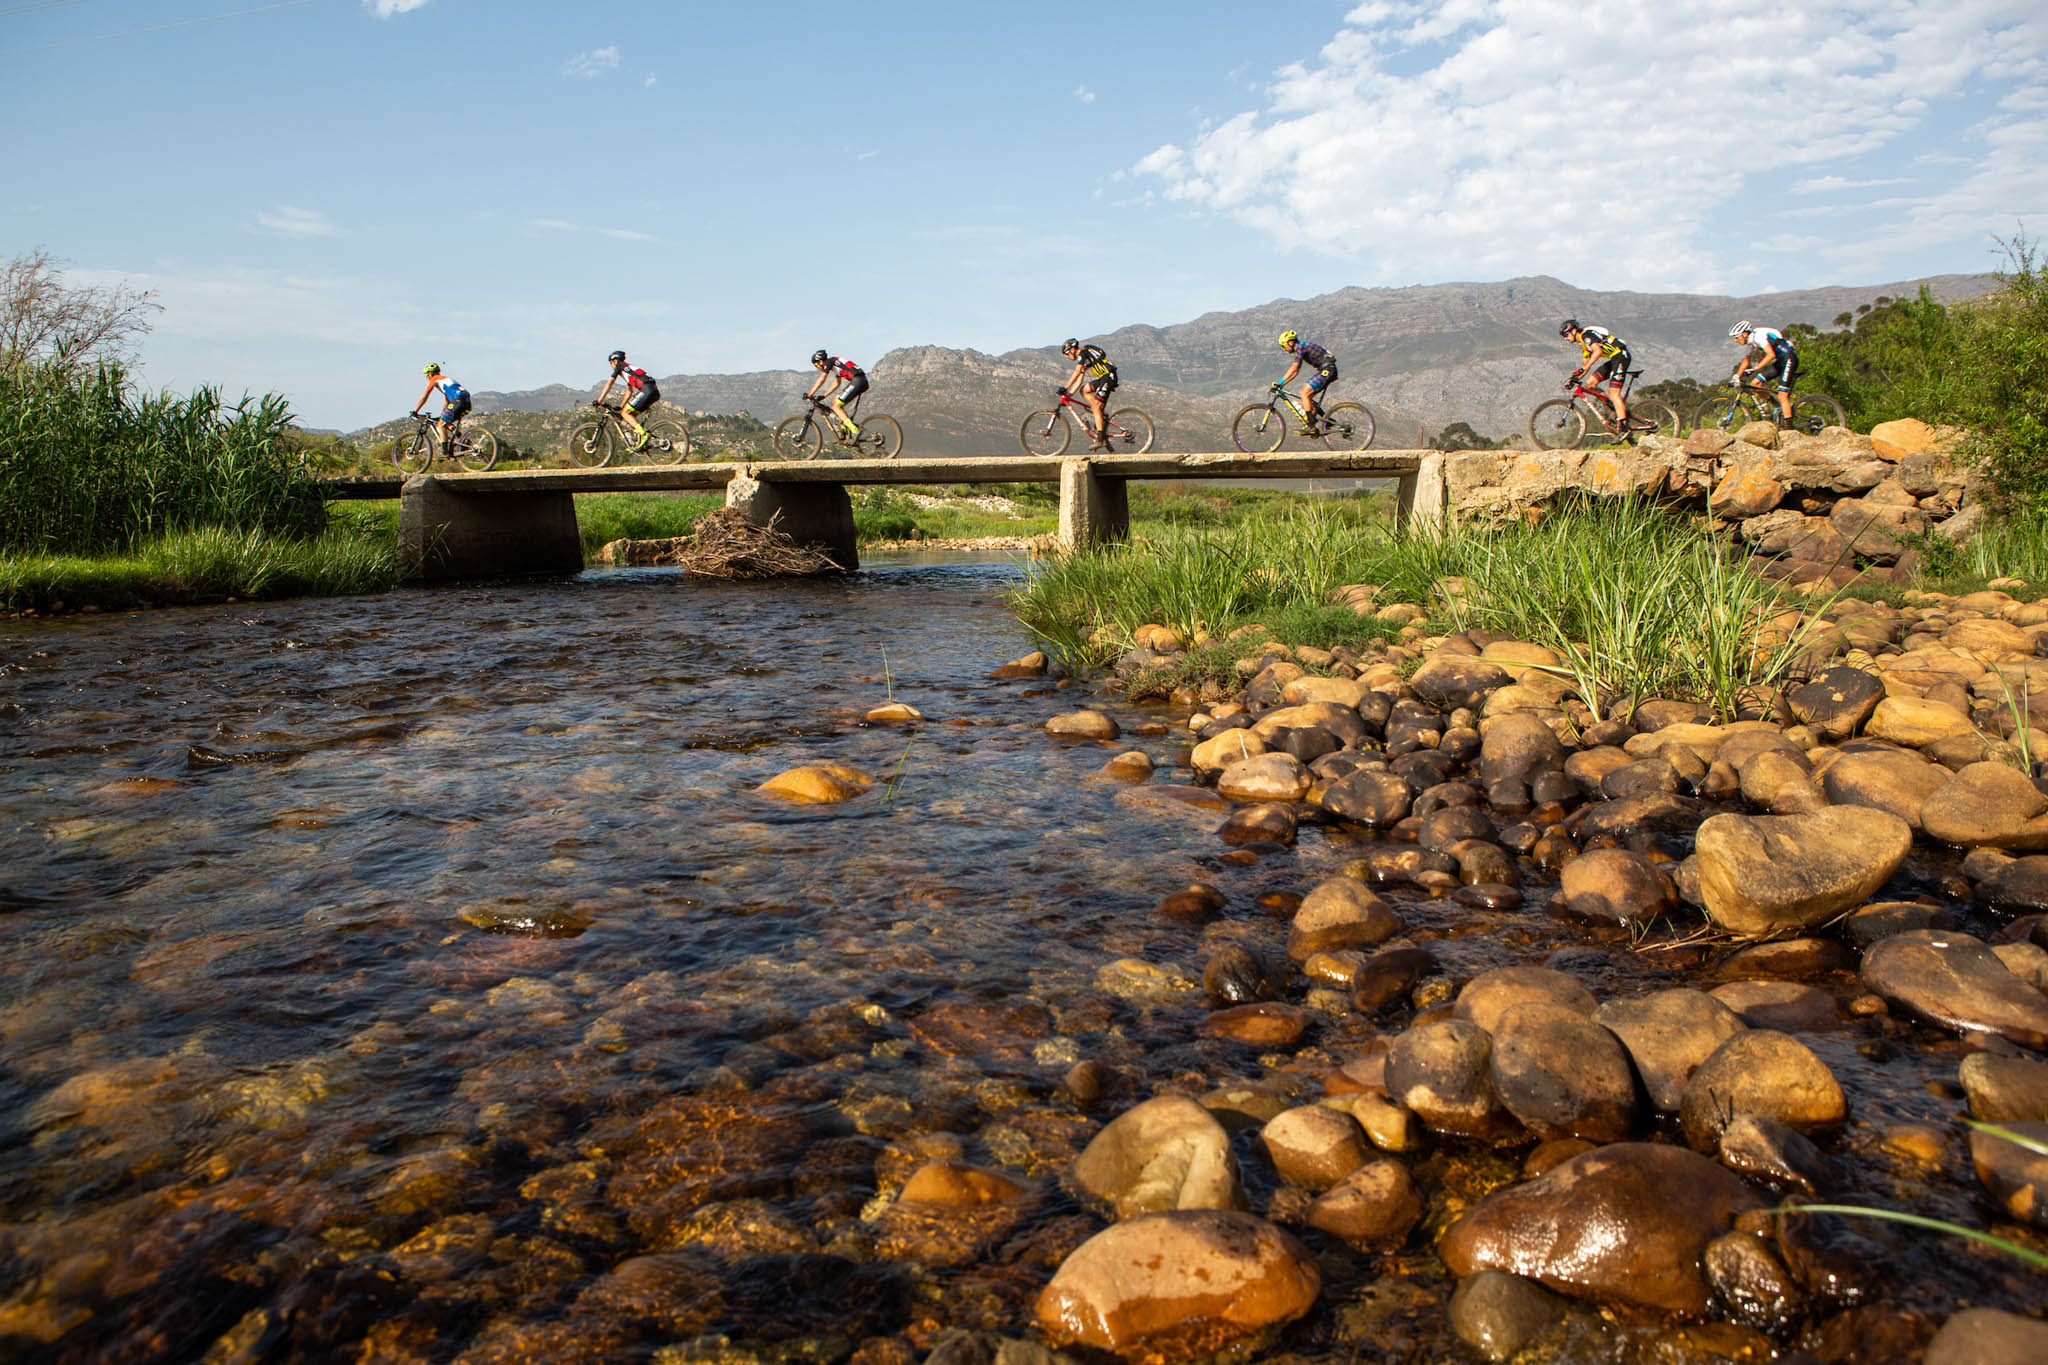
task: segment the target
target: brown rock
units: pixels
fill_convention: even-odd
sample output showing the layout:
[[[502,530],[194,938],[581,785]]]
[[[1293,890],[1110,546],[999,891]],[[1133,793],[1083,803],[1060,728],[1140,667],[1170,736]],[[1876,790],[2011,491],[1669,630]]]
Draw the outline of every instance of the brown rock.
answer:
[[[1748,1027],[1796,1032],[1821,1031],[1834,1028],[1839,1020],[1834,997],[1815,987],[1784,980],[1752,981],[1731,982],[1713,989],[1710,994],[1737,1014]]]
[[[1112,740],[1118,738],[1121,732],[1115,720],[1100,712],[1086,709],[1054,716],[1046,721],[1044,727],[1047,734],[1058,737],[1093,740]]]
[[[1943,930],[1912,930],[1880,939],[1866,952],[1860,974],[1866,989],[1930,1022],[1965,1032],[1995,1033],[2037,1051],[2048,1051],[2048,996],[2013,974],[1992,950],[1968,934]]]
[[[2048,795],[2044,795],[2026,776],[2010,766],[1994,762],[1976,762],[1962,768],[1951,781],[1928,797],[1922,807],[1922,824],[1929,837],[1957,846],[2029,849],[2048,847]]]
[[[1082,1191],[1111,1205],[1120,1219],[1174,1209],[1244,1209],[1246,1202],[1227,1134],[1213,1116],[1196,1101],[1180,1096],[1162,1096],[1143,1103],[1119,1116],[1097,1134],[1074,1164],[1073,1179]]]
[[[1727,1039],[1747,1027],[1735,1013],[1705,993],[1691,988],[1674,988],[1631,1000],[1612,1000],[1600,1006],[1593,1017],[1621,1041],[1635,1064],[1652,1104],[1663,1113],[1677,1113],[1689,1078]]]
[[[1922,827],[1921,813],[1926,799],[1952,779],[1952,772],[1915,754],[1897,750],[1873,750],[1844,753],[1826,768],[1820,782],[1827,799],[1836,805],[1852,805],[1888,811],[1917,830]]]
[[[1526,1002],[1538,1001],[1559,1005],[1582,1016],[1592,1017],[1597,1003],[1589,991],[1573,977],[1553,969],[1531,966],[1495,968],[1474,978],[1459,992],[1454,1009],[1454,1018],[1469,1021],[1490,1034],[1496,1031],[1509,1009]]]
[[[1274,1168],[1284,1182],[1319,1191],[1329,1189],[1366,1164],[1372,1154],[1363,1130],[1349,1114],[1323,1105],[1306,1105],[1284,1111],[1267,1122],[1261,1131],[1261,1141]]]
[[[1921,1365],[2037,1365],[2048,1358],[2048,1322],[1990,1308],[1969,1308],[1950,1317],[1928,1346]]]
[[[1777,1120],[1802,1133],[1838,1125],[1846,1116],[1846,1102],[1838,1081],[1813,1051],[1789,1035],[1775,1030],[1749,1029],[1728,1038],[1690,1078],[1680,1104],[1680,1122],[1689,1143],[1698,1151],[1714,1151],[1731,1119],[1753,1113]]]
[[[1422,1206],[1406,1168],[1396,1161],[1375,1160],[1353,1171],[1310,1204],[1308,1223],[1362,1250],[1397,1246],[1421,1218]]]
[[[1508,1008],[1494,1033],[1491,1063],[1493,1086],[1503,1105],[1532,1133],[1543,1138],[1576,1137],[1598,1142],[1612,1142],[1627,1136],[1635,1119],[1635,1077],[1619,1039],[1579,1010],[1546,1001],[1530,1001]]]
[[[1190,767],[1197,773],[1220,772],[1231,765],[1267,753],[1268,746],[1263,739],[1247,729],[1230,729],[1213,734],[1196,745],[1189,756]]]
[[[1217,834],[1224,842],[1234,845],[1261,843],[1292,845],[1297,837],[1298,824],[1289,806],[1277,804],[1244,805],[1235,810],[1218,829]]]
[[[1751,817],[1729,814],[1711,817],[1699,826],[1694,860],[1707,916],[1717,925],[1734,933],[1761,936],[1816,924],[1871,897],[1900,868],[1912,844],[1912,829],[1901,819],[1884,811],[1849,805],[1796,815]]]
[[[1232,801],[1248,804],[1297,801],[1306,795],[1313,783],[1313,778],[1303,764],[1290,753],[1273,752],[1233,762],[1221,770],[1216,787],[1219,794]]]
[[[804,803],[835,803],[855,798],[865,793],[875,780],[858,769],[842,764],[816,764],[792,768],[771,778],[756,789],[762,793]]]
[[[1497,1137],[1516,1128],[1493,1090],[1490,1066],[1492,1041],[1485,1030],[1467,1021],[1455,1019],[1413,1027],[1395,1039],[1387,1054],[1385,1082],[1388,1095],[1434,1130],[1476,1137]]]
[[[1981,1128],[1972,1130],[1970,1137],[1970,1156],[1981,1183],[2014,1219],[2038,1227],[2048,1227],[2048,1155]],[[2038,1146],[2048,1144],[2048,1120],[2012,1121],[1999,1127]]]
[[[1826,739],[1841,740],[1854,735],[1886,696],[1882,680],[1877,674],[1849,666],[1838,666],[1829,669],[1812,682],[1791,690],[1785,695],[1788,705],[1794,716]]]
[[[1982,1122],[2001,1123],[2014,1120],[2034,1120],[2048,1117],[2048,1062],[1979,1052],[1965,1057],[1959,1067],[1959,1080],[1967,1096],[1971,1116]]]
[[[1786,495],[1786,486],[1771,477],[1767,460],[1745,461],[1732,468],[1711,491],[1708,509],[1716,516],[1733,520],[1743,520],[1758,517],[1776,508]]]
[[[1307,1010],[1277,1002],[1257,1002],[1243,1004],[1217,1011],[1206,1017],[1196,1029],[1201,1036],[1229,1039],[1265,1049],[1288,1048],[1299,1042],[1313,1018]]]
[[[1299,965],[1313,954],[1374,946],[1398,932],[1399,922],[1383,900],[1361,882],[1349,877],[1335,877],[1320,884],[1305,897],[1293,920],[1286,945],[1289,958]]]
[[[1966,713],[1940,702],[1905,696],[1888,696],[1875,707],[1865,727],[1865,733],[1870,737],[1914,749],[1924,748],[1946,738],[1973,733],[1975,727]]]
[[[1677,909],[1678,899],[1675,886],[1665,872],[1638,853],[1624,849],[1594,849],[1564,865],[1560,880],[1560,897],[1574,917],[1605,923],[1645,923]]]

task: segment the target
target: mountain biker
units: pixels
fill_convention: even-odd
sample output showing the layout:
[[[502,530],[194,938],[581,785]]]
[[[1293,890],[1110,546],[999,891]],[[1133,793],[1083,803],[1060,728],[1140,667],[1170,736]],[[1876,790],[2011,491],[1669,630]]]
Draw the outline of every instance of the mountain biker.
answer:
[[[442,412],[431,419],[439,425],[444,454],[448,449],[455,426],[473,407],[471,396],[462,384],[443,373],[438,363],[430,362],[422,369],[427,381],[422,393],[412,407],[411,416],[416,419],[421,415],[420,410],[437,387],[441,390],[444,402]]]
[[[1316,423],[1320,413],[1317,401],[1320,394],[1339,377],[1337,364],[1327,349],[1317,343],[1301,341],[1297,332],[1289,328],[1279,335],[1278,345],[1294,358],[1284,376],[1272,385],[1272,392],[1280,393],[1306,365],[1313,373],[1300,392],[1304,421],[1300,429],[1301,435],[1313,437],[1319,434]]]
[[[1583,380],[1586,387],[1598,389],[1604,380],[1608,399],[1614,409],[1618,423],[1625,432],[1628,426],[1628,416],[1624,389],[1624,382],[1632,357],[1627,343],[1607,329],[1597,326],[1583,326],[1574,318],[1568,318],[1560,325],[1559,336],[1576,343],[1581,350],[1581,365],[1572,374],[1566,385],[1568,389]]]
[[[1781,414],[1782,423],[1789,426],[1792,421],[1792,393],[1799,367],[1798,355],[1791,341],[1776,329],[1756,326],[1748,320],[1742,320],[1730,330],[1728,336],[1741,342],[1748,348],[1732,376],[1739,386],[1745,373],[1754,370],[1762,381],[1776,383],[1776,398]]]
[[[815,396],[825,396],[833,413],[844,426],[844,439],[849,440],[858,436],[861,429],[848,413],[844,404],[854,402],[869,389],[869,380],[864,370],[852,361],[831,356],[822,348],[812,354],[811,363],[821,374],[802,395],[807,400]],[[838,392],[844,386],[844,393]]]
[[[648,432],[637,419],[660,401],[660,391],[653,377],[641,368],[628,366],[626,353],[622,350],[615,350],[606,357],[611,369],[604,386],[592,405],[601,406],[616,384],[623,382],[630,395],[621,410],[620,417],[636,434],[636,439],[629,448],[636,451],[645,446],[648,440]]]
[[[1093,448],[1108,449],[1106,414],[1106,399],[1118,386],[1116,368],[1108,359],[1104,350],[1093,344],[1084,346],[1075,338],[1069,338],[1062,344],[1062,355],[1074,362],[1074,368],[1057,392],[1064,398],[1078,389],[1092,416],[1089,434]]]

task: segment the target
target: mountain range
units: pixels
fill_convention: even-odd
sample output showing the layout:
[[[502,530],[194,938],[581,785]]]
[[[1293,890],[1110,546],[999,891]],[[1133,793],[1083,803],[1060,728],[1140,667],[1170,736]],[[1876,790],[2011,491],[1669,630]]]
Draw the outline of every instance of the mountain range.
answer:
[[[1230,419],[1239,407],[1258,400],[1289,363],[1275,340],[1288,327],[1330,348],[1341,368],[1335,396],[1364,402],[1376,415],[1380,447],[1409,447],[1461,419],[1491,438],[1520,432],[1533,406],[1556,392],[1578,355],[1556,332],[1566,316],[1606,327],[1629,341],[1644,384],[1675,378],[1720,379],[1738,356],[1727,330],[1740,317],[1779,328],[1797,322],[1830,329],[1836,318],[1880,297],[1913,296],[1922,281],[1791,291],[1744,297],[1599,291],[1578,288],[1547,276],[1491,283],[1450,283],[1393,289],[1352,287],[1300,301],[1283,299],[1235,312],[1213,312],[1170,326],[1132,325],[1095,338],[1118,366],[1121,383],[1111,406],[1138,405],[1155,418],[1161,450],[1213,450],[1227,445]],[[904,427],[907,452],[965,456],[1012,450],[1024,414],[1047,405],[1068,367],[1053,343],[996,354],[931,345],[894,349],[867,367],[873,383],[866,408],[894,415]],[[720,375],[672,375],[659,380],[665,401],[695,412],[749,413],[770,424],[796,409],[815,372],[807,369]],[[553,385],[541,389],[474,395],[478,413],[560,411],[586,403],[596,390]],[[1995,291],[1993,275],[1943,275],[1924,281],[1940,299],[1951,304]]]

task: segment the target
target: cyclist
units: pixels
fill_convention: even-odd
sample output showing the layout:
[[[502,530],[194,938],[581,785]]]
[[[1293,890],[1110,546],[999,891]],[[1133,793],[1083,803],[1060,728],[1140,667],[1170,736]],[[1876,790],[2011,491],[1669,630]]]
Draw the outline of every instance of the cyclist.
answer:
[[[1789,426],[1792,421],[1792,393],[1799,367],[1796,349],[1788,338],[1776,329],[1756,326],[1748,320],[1737,322],[1728,335],[1748,348],[1733,374],[1734,381],[1740,386],[1744,374],[1754,369],[1761,381],[1774,382],[1782,424]]]
[[[832,411],[844,427],[843,441],[857,437],[861,429],[848,413],[845,405],[855,401],[869,389],[869,380],[863,369],[850,360],[830,356],[823,348],[812,353],[811,364],[821,372],[804,394],[806,400],[816,396],[825,396]]]
[[[606,357],[611,369],[603,388],[592,406],[601,406],[616,384],[623,383],[629,395],[620,412],[621,419],[634,431],[636,438],[629,448],[637,452],[648,443],[648,433],[637,419],[660,401],[660,391],[654,379],[642,368],[628,366],[626,353],[622,350],[615,350]]]
[[[440,414],[433,418],[440,428],[443,453],[447,453],[457,424],[473,407],[471,396],[461,383],[445,375],[438,363],[430,362],[422,369],[426,379],[426,386],[412,408],[411,417],[418,418],[422,408],[437,387],[441,390],[444,406]]]
[[[1278,345],[1294,359],[1284,376],[1272,385],[1272,392],[1280,393],[1305,366],[1313,372],[1300,392],[1304,421],[1300,429],[1302,436],[1318,436],[1317,422],[1320,415],[1318,396],[1339,377],[1337,364],[1327,349],[1317,343],[1301,341],[1297,332],[1290,329],[1282,332],[1278,339]]]
[[[1118,387],[1116,368],[1108,359],[1103,349],[1093,344],[1084,346],[1075,338],[1069,338],[1062,344],[1062,355],[1074,362],[1074,368],[1057,393],[1063,398],[1078,390],[1093,418],[1089,433],[1093,448],[1108,449],[1106,405],[1107,396]]]
[[[1583,326],[1574,318],[1568,318],[1560,326],[1559,337],[1575,342],[1581,350],[1581,365],[1572,374],[1566,385],[1568,389],[1582,381],[1589,388],[1598,389],[1604,380],[1608,399],[1614,410],[1618,424],[1625,433],[1629,429],[1624,383],[1632,357],[1627,343],[1607,329],[1597,326]]]

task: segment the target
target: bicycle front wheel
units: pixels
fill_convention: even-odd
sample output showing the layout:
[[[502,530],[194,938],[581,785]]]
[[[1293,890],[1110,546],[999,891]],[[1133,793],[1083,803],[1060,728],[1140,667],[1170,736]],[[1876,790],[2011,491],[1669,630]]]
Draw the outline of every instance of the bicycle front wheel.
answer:
[[[1269,453],[1279,449],[1284,439],[1286,422],[1278,410],[1271,404],[1249,406],[1241,410],[1233,420],[1231,431],[1233,441],[1237,448],[1247,453]]]
[[[900,452],[902,444],[902,432],[900,424],[892,417],[875,413],[860,422],[860,432],[855,441],[857,454],[893,458]]]
[[[1019,431],[1020,444],[1026,454],[1033,456],[1058,456],[1066,451],[1071,440],[1072,428],[1064,413],[1056,408],[1032,412],[1023,422]]]
[[[570,435],[568,446],[569,460],[577,466],[584,468],[597,468],[607,466],[613,455],[613,433],[608,425],[599,421],[590,421],[577,426]]]
[[[804,413],[784,419],[774,430],[773,442],[777,455],[786,460],[810,460],[819,456],[827,439],[823,427]]]
[[[1143,454],[1151,449],[1156,433],[1152,419],[1140,409],[1126,408],[1109,414],[1109,443],[1113,453],[1128,454]]]
[[[1586,419],[1580,409],[1569,399],[1553,399],[1540,404],[1533,412],[1529,422],[1529,435],[1538,449],[1575,449],[1586,434]]]
[[[411,475],[425,472],[430,467],[434,452],[434,439],[429,429],[421,428],[395,438],[392,444],[391,455],[394,464],[403,474]]]
[[[1375,435],[1375,424],[1371,413],[1363,405],[1353,402],[1342,402],[1324,409],[1326,421],[1323,439],[1332,450],[1361,451],[1371,446]]]
[[[648,439],[641,452],[649,463],[663,466],[677,464],[687,456],[690,444],[688,433],[683,423],[674,419],[662,419],[646,424]]]
[[[1792,406],[1793,417],[1792,428],[1807,435],[1816,435],[1826,426],[1846,426],[1846,415],[1841,405],[1834,399],[1824,394],[1808,394],[1795,400]]]
[[[1652,435],[1675,437],[1678,433],[1680,420],[1677,412],[1667,403],[1654,399],[1646,399],[1630,404],[1631,429],[1638,435]]]
[[[1744,424],[1743,408],[1739,398],[1711,398],[1702,403],[1695,412],[1693,422],[1695,430],[1712,430],[1731,431]]]
[[[455,455],[458,462],[464,468],[473,472],[487,471],[494,466],[497,455],[496,439],[489,431],[479,430],[472,433],[464,433],[456,442]]]

